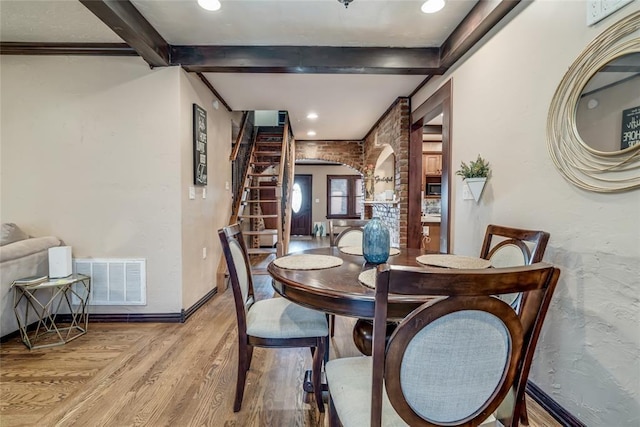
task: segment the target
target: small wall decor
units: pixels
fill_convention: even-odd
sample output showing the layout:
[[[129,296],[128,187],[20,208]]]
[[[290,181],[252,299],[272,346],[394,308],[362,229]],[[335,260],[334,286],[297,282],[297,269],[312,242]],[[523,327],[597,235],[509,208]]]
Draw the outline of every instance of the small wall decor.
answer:
[[[461,162],[460,170],[456,171],[456,175],[463,177],[464,182],[468,187],[477,204],[478,200],[479,201],[487,179],[489,177],[491,170],[488,162],[479,155],[475,161],[470,161],[468,165],[464,162]]]
[[[627,109],[622,112],[622,119],[621,142],[620,149],[623,150],[640,144],[640,105],[638,107]]]
[[[640,11],[636,11],[610,26],[594,39],[571,65],[558,86],[551,103],[547,120],[547,146],[552,160],[559,172],[572,184],[587,191],[606,193],[614,193],[640,189],[640,144],[630,145],[625,149],[604,151],[593,147],[585,141],[578,131],[577,118],[577,107],[591,79],[597,77],[604,68],[608,70],[602,74],[610,75],[609,69],[625,60],[636,58],[640,50],[640,37],[634,36],[640,29]],[[613,144],[621,146],[617,135],[612,134],[605,144],[599,144],[598,147]],[[637,104],[620,105],[617,114]],[[633,116],[629,116],[626,123],[633,123]]]
[[[201,185],[203,186],[207,184],[207,118],[206,111],[195,103],[193,105],[193,130],[194,152],[194,185]]]

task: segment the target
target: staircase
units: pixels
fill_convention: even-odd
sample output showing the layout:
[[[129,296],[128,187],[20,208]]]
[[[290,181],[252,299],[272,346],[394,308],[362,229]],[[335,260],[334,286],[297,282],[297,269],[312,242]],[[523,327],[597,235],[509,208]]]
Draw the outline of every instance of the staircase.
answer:
[[[248,227],[243,227],[243,234],[249,237],[248,248],[249,254],[277,254],[276,246],[278,239],[278,225],[282,223],[278,205],[280,201],[277,196],[278,186],[278,178],[282,153],[282,145],[283,133],[281,128],[259,128],[255,139],[254,148],[250,156],[249,169],[243,190],[243,196],[238,218],[241,223],[249,222]],[[254,271],[254,274],[262,272]]]
[[[285,255],[288,250],[290,223],[291,219],[290,192],[294,175],[295,154],[295,142],[290,131],[288,115],[284,113],[282,125],[269,127],[261,126],[254,126],[254,112],[245,112],[230,158],[232,165],[232,178],[234,201],[229,224],[240,223],[249,255],[264,258],[257,263],[252,262],[252,274],[268,274],[265,267],[273,257]],[[221,292],[226,290],[228,274],[225,259],[222,255],[218,264],[217,277],[218,288]]]

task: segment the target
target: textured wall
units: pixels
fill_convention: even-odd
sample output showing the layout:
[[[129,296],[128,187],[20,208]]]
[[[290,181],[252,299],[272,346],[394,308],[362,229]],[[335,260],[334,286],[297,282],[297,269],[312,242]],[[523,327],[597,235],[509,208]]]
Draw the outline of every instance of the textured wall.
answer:
[[[182,307],[186,309],[190,307],[216,286],[216,275],[218,264],[222,256],[222,250],[217,234],[218,229],[227,225],[231,212],[232,191],[226,189],[225,183],[231,181],[231,164],[229,160],[232,137],[232,115],[219,103],[219,108],[215,109],[212,102],[216,99],[199,78],[180,69],[180,99],[178,120],[180,124],[181,178],[180,198],[182,209]],[[207,111],[208,167],[208,182],[206,187],[196,187],[196,197],[193,201],[188,198],[188,188],[193,185],[193,117],[192,106],[194,102]],[[206,198],[202,198],[202,190],[206,188]],[[203,258],[203,248],[206,248],[206,258]]]
[[[585,24],[586,1],[536,1],[525,7],[520,6],[521,12],[470,53],[457,69],[420,91],[411,101],[416,109],[439,85],[451,77],[453,82],[452,165],[473,159],[480,153],[491,163],[492,173],[479,203],[462,200],[462,182],[457,176],[453,179],[452,197],[453,253],[478,255],[486,226],[491,223],[547,230],[551,236],[544,260],[561,267],[561,276],[539,343],[530,379],[566,409],[589,426],[636,426],[640,424],[640,245],[640,190],[618,194],[599,194],[583,191],[569,184],[555,168],[548,154],[546,144],[546,123],[550,102],[563,75],[589,42],[612,23],[635,10],[640,10],[640,2],[634,2],[591,28]]]
[[[33,235],[56,235],[72,246],[75,257],[114,258],[138,257],[147,259],[147,306],[92,306],[91,313],[178,313],[212,288],[210,266],[203,265],[202,246],[211,249],[206,261],[217,267],[217,245],[213,242],[214,228],[231,204],[223,185],[229,170],[214,156],[209,167],[210,183],[206,200],[194,200],[188,208],[181,204],[187,197],[192,171],[191,104],[197,98],[210,112],[209,152],[229,152],[230,120],[216,120],[206,89],[188,85],[180,67],[152,69],[139,58],[38,56],[3,56],[1,62],[1,212],[2,221],[15,222]],[[191,269],[183,292],[183,269]]]

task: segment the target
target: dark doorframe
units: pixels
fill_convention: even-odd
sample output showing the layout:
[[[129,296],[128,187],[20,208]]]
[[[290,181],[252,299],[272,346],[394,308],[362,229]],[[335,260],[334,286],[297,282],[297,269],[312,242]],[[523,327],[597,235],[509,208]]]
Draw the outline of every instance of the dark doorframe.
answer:
[[[442,139],[441,216],[440,253],[449,253],[451,231],[450,227],[451,173],[451,136],[452,114],[452,83],[451,78],[412,113],[411,124],[411,133],[409,150],[410,158],[409,171],[416,171],[410,175],[409,185],[408,230],[407,247],[420,248],[421,230],[415,228],[421,225],[419,221],[413,220],[421,217],[421,205],[420,200],[422,177],[422,139],[423,125],[442,113]]]
[[[312,221],[312,175],[308,174],[296,174],[294,177],[294,187],[297,183],[300,186],[302,199],[300,209],[297,213],[292,210],[290,235],[310,235],[312,231],[311,225]]]

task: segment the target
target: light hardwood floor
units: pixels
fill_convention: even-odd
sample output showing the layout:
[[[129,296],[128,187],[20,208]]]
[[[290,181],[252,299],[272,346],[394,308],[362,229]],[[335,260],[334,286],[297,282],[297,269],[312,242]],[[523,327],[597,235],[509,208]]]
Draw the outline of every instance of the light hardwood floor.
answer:
[[[305,395],[302,390],[304,371],[312,366],[309,349],[256,349],[249,374],[241,413],[232,413],[237,361],[237,337],[232,293],[228,289],[207,303],[184,324],[118,323],[90,323],[88,334],[63,346],[30,351],[16,338],[0,345],[0,426],[202,426],[328,426],[327,418],[318,412],[311,396]],[[352,319],[337,316],[336,335],[332,341],[331,358],[358,355],[351,339]],[[560,426],[529,398],[531,427]],[[256,291],[261,298],[273,294],[268,276],[256,276]]]

